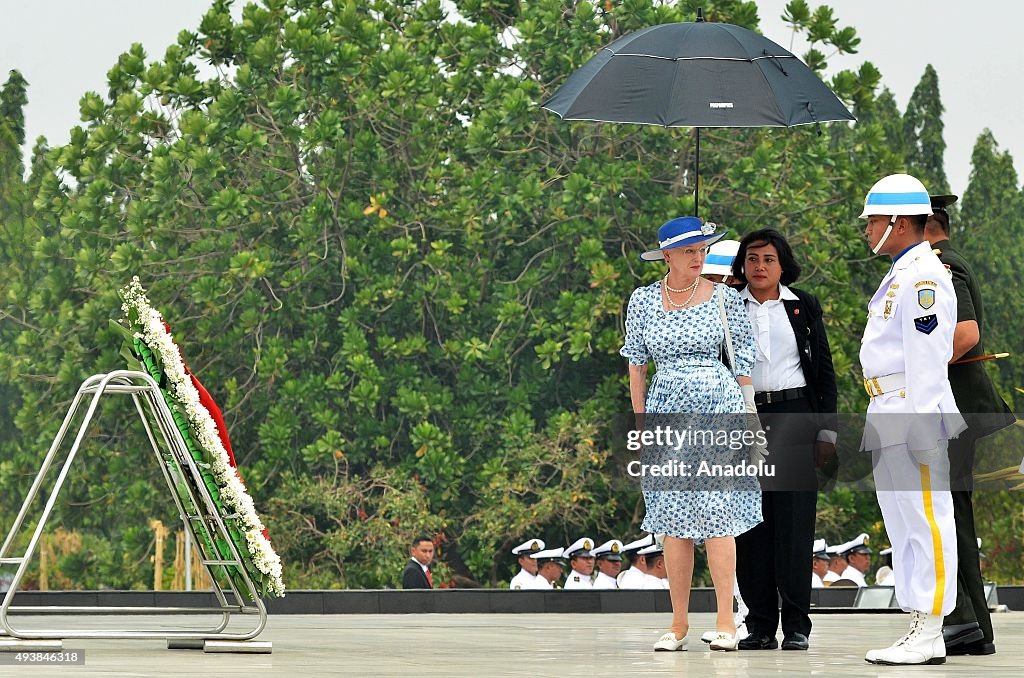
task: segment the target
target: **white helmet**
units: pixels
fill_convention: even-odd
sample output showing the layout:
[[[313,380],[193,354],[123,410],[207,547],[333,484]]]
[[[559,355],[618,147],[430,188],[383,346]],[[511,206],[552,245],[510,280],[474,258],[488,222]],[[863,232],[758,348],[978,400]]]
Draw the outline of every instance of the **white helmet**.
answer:
[[[735,240],[721,240],[711,246],[706,256],[704,265],[701,271],[702,276],[708,274],[714,275],[733,276],[732,265],[741,243]]]
[[[932,215],[931,201],[928,192],[920,180],[906,174],[893,174],[883,178],[873,185],[865,198],[864,209],[860,217],[865,218],[874,215],[905,216],[910,215]]]

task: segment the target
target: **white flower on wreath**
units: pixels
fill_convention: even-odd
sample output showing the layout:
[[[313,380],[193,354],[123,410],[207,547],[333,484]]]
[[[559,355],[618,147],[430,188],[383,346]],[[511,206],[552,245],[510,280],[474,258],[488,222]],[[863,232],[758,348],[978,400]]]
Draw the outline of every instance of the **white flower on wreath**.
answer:
[[[126,316],[132,308],[137,312],[142,330],[140,338],[159,355],[169,386],[168,391],[174,401],[183,410],[195,440],[212,461],[210,466],[226,508],[235,512],[245,534],[248,554],[256,568],[267,577],[267,593],[283,597],[285,589],[280,558],[263,532],[265,528],[235,468],[231,466],[227,452],[222,443],[215,423],[206,408],[201,404],[198,392],[187,375],[179,350],[166,328],[159,312],[150,305],[138,277],[134,277],[122,292],[124,302],[122,309]]]

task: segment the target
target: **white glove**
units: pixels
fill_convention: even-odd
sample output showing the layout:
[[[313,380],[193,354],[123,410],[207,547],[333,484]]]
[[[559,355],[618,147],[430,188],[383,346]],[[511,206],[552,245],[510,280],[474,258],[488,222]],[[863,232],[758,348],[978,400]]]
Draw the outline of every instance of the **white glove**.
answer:
[[[750,384],[746,385],[741,385],[741,391],[743,395],[745,410],[747,417],[747,427],[755,436],[755,441],[751,447],[751,461],[756,464],[759,459],[763,460],[769,453],[766,446],[759,441],[767,440],[760,422],[754,400],[754,387]]]
[[[757,409],[755,404],[754,391],[752,384],[740,385],[745,407],[745,413],[757,415]]]

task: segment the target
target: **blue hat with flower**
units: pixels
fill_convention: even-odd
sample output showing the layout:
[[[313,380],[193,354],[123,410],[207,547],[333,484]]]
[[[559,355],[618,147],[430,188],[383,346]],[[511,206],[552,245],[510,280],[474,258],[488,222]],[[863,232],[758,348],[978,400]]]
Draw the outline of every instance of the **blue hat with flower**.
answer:
[[[729,231],[716,232],[716,224],[709,222],[703,222],[700,218],[693,216],[674,218],[662,225],[658,231],[659,248],[641,253],[641,259],[648,261],[664,260],[663,251],[679,247],[698,244],[709,246],[727,235]]]

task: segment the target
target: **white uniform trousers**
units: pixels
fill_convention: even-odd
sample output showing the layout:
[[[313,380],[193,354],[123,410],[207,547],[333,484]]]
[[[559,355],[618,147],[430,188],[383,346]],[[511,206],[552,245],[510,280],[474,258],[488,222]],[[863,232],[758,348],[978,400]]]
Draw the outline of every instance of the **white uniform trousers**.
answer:
[[[949,464],[945,441],[939,441],[940,451],[931,455],[930,464],[919,464],[905,445],[888,446],[872,452],[877,498],[891,544],[896,598],[903,610],[946,616],[952,612],[956,603],[957,553],[952,498],[949,489]]]

